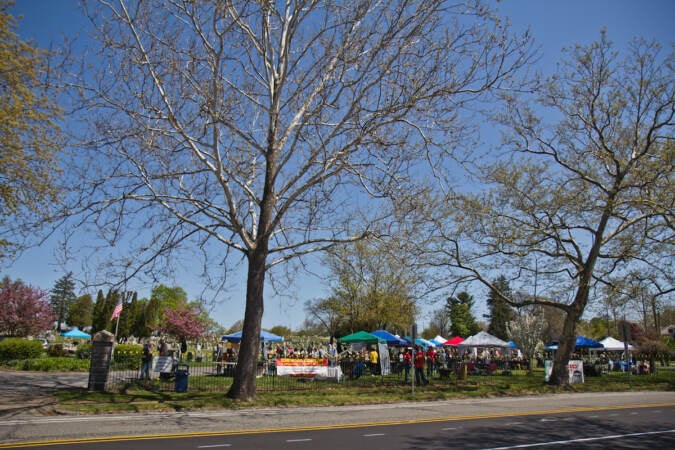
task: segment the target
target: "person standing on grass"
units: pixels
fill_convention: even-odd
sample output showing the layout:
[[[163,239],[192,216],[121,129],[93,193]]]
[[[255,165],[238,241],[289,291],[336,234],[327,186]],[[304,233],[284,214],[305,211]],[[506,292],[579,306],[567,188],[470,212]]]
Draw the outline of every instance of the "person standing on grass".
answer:
[[[404,384],[407,384],[409,379],[410,371],[412,364],[412,358],[411,349],[406,349],[405,353],[404,354],[404,369],[405,373],[404,378]]]
[[[141,369],[141,379],[149,380],[150,378],[149,372],[153,357],[152,350],[152,345],[153,345],[152,341],[147,341],[143,347],[141,361],[142,362]]]
[[[429,346],[426,352],[426,360],[427,366],[426,370],[427,372],[426,374],[428,379],[433,378],[436,361],[436,352],[433,347]]]
[[[428,385],[429,383],[424,372],[424,369],[426,357],[422,349],[419,346],[416,350],[414,359],[415,373],[415,378],[418,385]]]
[[[375,347],[371,347],[371,349],[369,353],[369,358],[371,375],[377,375],[378,373],[378,360],[379,356],[377,351]]]

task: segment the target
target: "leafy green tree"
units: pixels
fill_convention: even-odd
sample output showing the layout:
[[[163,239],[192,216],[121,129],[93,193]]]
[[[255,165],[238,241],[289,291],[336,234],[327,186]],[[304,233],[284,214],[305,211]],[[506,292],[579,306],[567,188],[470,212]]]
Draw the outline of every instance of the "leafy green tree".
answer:
[[[503,340],[508,340],[507,324],[514,319],[515,314],[513,308],[504,300],[504,296],[508,298],[512,298],[512,294],[508,281],[504,275],[500,275],[497,279],[493,280],[492,284],[497,289],[490,289],[487,300],[487,304],[490,312],[485,317],[489,320],[488,333],[489,333]]]
[[[102,330],[115,331],[116,321],[112,323],[111,318],[112,314],[120,298],[122,298],[125,294],[111,288],[104,297],[102,290],[99,290],[94,307],[92,322],[92,332],[95,333]],[[123,298],[123,310],[121,315],[120,313],[120,323],[125,323],[123,322],[125,303],[126,303]],[[125,336],[124,332],[121,336]]]
[[[675,55],[670,46],[664,51],[658,44],[635,38],[624,55],[618,54],[603,32],[599,41],[586,46],[576,46],[568,50],[569,57],[558,65],[556,71],[534,95],[506,96],[507,108],[497,117],[506,128],[504,143],[498,156],[483,157],[472,170],[485,188],[451,195],[441,204],[447,217],[434,221],[441,226],[434,234],[442,236],[435,251],[436,262],[458,270],[463,283],[472,278],[497,291],[488,278],[496,267],[510,279],[518,281],[517,291],[538,293],[523,301],[503,295],[503,299],[515,306],[542,304],[560,310],[564,318],[550,384],[568,385],[567,365],[575,345],[578,324],[598,287],[611,281],[611,277],[625,275],[634,269],[661,274],[660,279],[672,280],[673,267],[672,248],[672,206],[675,202],[673,183],[675,92]]]
[[[139,336],[134,334],[135,329],[139,316],[143,316],[143,311],[138,301],[138,297],[136,292],[121,292],[120,294],[123,300],[123,309],[120,315],[119,324],[115,324],[117,331],[118,340],[125,340],[131,336],[142,337],[148,337],[146,336]]]
[[[76,298],[74,290],[75,284],[73,280],[73,273],[70,272],[57,280],[50,294],[50,302],[54,311],[57,315],[57,330],[61,332],[61,326],[66,317],[69,310]]]
[[[480,331],[480,329],[471,310],[474,304],[473,296],[465,291],[459,293],[456,297],[449,297],[446,301],[446,308],[451,322],[450,329],[453,336],[460,336],[465,338]]]
[[[332,249],[326,259],[333,279],[331,296],[325,299],[319,299],[311,304],[309,310],[315,312],[315,317],[329,320],[338,316],[340,319],[333,331],[343,335],[362,330],[388,329],[397,332],[405,331],[414,320],[417,310],[415,296],[420,280],[405,256],[395,252],[390,244],[382,241],[362,241],[351,246]]]
[[[188,301],[187,294],[184,289],[178,286],[170,287],[161,284],[152,288],[151,299],[156,299],[163,308],[177,309],[178,308],[187,305]]]
[[[66,317],[66,322],[71,325],[76,326],[81,329],[92,325],[92,320],[94,305],[94,303],[90,294],[86,294],[76,298],[69,307]]]
[[[111,310],[108,306],[108,301],[102,290],[99,290],[97,295],[92,314],[92,333],[96,333],[100,331],[108,329],[108,321],[109,317],[104,317],[107,311]]]
[[[61,144],[60,132],[56,122],[61,114],[42,80],[48,69],[47,54],[30,44],[20,40],[16,32],[18,21],[8,12],[14,1],[0,0],[0,231],[0,259],[19,249],[20,238],[25,235],[28,223],[38,223],[58,200],[58,181],[60,172],[56,156]]]

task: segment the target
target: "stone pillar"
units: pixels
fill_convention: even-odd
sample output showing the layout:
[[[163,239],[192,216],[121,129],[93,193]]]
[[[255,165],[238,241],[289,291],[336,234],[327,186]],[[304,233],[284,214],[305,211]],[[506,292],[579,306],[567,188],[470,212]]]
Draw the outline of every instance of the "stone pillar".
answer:
[[[92,345],[88,389],[96,391],[101,391],[105,390],[105,386],[107,381],[111,358],[114,340],[114,334],[104,330],[95,334],[92,341]]]

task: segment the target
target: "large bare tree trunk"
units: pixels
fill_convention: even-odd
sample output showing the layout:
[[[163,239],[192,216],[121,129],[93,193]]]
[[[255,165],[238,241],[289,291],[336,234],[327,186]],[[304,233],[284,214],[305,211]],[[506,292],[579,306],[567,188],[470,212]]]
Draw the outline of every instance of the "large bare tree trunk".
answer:
[[[574,318],[568,313],[565,320],[563,328],[563,332],[559,339],[558,348],[555,358],[552,373],[549,379],[549,384],[559,386],[566,386],[569,384],[568,363],[571,355],[575,348],[576,334],[576,318]]]
[[[264,297],[265,265],[266,253],[262,251],[253,251],[248,260],[248,270],[245,314],[241,341],[235,373],[234,381],[227,395],[232,398],[239,401],[250,401],[254,399],[256,394],[256,373],[262,317],[264,310]]]
[[[552,374],[549,380],[549,384],[560,386],[565,386],[569,385],[569,380],[568,363],[576,345],[576,326],[582,315],[585,309],[589,296],[588,277],[582,277],[581,285],[578,290],[574,301],[568,308],[564,309],[566,312],[562,333],[560,337]]]

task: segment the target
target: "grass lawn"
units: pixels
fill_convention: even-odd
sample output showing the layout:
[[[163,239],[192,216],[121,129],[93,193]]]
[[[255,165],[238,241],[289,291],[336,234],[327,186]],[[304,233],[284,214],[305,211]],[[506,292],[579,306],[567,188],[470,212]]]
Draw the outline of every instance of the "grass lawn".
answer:
[[[310,383],[298,389],[266,389],[261,379],[256,401],[249,403],[235,402],[226,397],[226,391],[213,392],[208,384],[211,380],[189,380],[188,392],[184,393],[156,390],[152,382],[147,386],[129,384],[118,392],[90,392],[83,390],[67,390],[56,393],[60,404],[55,407],[58,411],[83,414],[128,412],[179,411],[228,408],[325,406],[387,403],[395,402],[533,395],[568,392],[610,392],[650,390],[675,391],[675,365],[666,368],[660,367],[656,375],[644,376],[631,376],[630,383],[627,374],[614,372],[597,377],[587,377],[585,383],[573,384],[566,388],[559,388],[545,384],[543,370],[536,370],[532,376],[516,370],[512,376],[490,377],[470,377],[466,380],[446,380],[432,379],[430,386],[416,387],[413,395],[410,385],[404,386],[396,379],[386,380],[376,377],[364,379],[358,385],[349,382],[343,383],[322,382]]]

